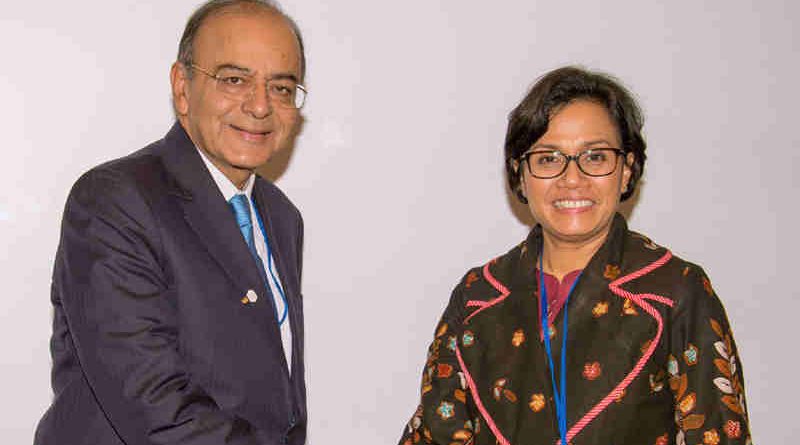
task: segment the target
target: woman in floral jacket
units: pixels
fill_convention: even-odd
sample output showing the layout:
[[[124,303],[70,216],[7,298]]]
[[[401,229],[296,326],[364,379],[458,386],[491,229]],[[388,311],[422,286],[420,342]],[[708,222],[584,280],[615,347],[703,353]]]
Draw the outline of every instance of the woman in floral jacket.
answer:
[[[505,149],[509,184],[539,223],[525,241],[498,258],[468,272],[455,289],[430,346],[422,380],[421,402],[405,429],[400,444],[599,444],[750,444],[741,367],[724,309],[702,269],[629,229],[618,211],[619,203],[632,195],[645,163],[645,143],[641,135],[642,119],[638,106],[624,87],[609,76],[566,66],[543,76],[511,114]]]

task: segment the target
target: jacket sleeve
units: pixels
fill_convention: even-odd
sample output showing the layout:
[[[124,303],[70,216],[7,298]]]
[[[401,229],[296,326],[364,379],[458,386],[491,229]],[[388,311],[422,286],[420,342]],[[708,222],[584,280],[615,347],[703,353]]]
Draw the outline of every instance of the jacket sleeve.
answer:
[[[420,443],[442,445],[457,444],[462,445],[471,443],[479,421],[473,413],[471,397],[462,372],[456,352],[462,333],[463,310],[462,283],[454,290],[450,302],[437,326],[433,341],[428,349],[427,359],[422,375],[420,403],[404,430],[400,440],[400,445],[411,445]]]
[[[730,327],[723,307],[703,270],[699,266],[689,265],[683,269],[681,289],[682,297],[673,314],[669,353],[667,360],[667,374],[674,397],[677,428],[676,441],[678,445],[701,443],[718,445],[751,443],[746,406],[742,368]]]
[[[62,226],[62,235],[54,275],[54,302],[60,298],[81,368],[97,402],[118,435],[128,445],[187,445],[256,444],[255,432],[247,422],[221,409],[188,372],[179,345],[180,334],[176,303],[166,269],[160,262],[162,245],[156,218],[132,178],[111,169],[91,171],[77,182],[68,199]]]

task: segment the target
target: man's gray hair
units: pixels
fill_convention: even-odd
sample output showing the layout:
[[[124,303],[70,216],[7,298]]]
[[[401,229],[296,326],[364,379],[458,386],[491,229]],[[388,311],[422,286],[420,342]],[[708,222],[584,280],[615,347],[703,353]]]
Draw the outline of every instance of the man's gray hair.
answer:
[[[285,14],[276,2],[269,0],[210,0],[200,6],[189,18],[180,41],[177,61],[187,68],[193,64],[194,50],[194,42],[199,30],[206,19],[226,9],[258,8],[278,14],[288,22],[298,41],[300,52],[300,79],[304,79],[306,63],[303,40],[298,27],[292,18]],[[191,78],[192,70],[187,70],[187,76]]]

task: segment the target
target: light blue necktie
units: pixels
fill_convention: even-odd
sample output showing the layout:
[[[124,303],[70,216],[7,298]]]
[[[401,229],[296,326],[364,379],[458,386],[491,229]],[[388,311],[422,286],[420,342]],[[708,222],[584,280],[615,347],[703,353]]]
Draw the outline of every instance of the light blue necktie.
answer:
[[[236,194],[229,200],[229,204],[234,214],[238,226],[245,240],[249,250],[256,264],[259,274],[264,282],[265,286],[270,298],[273,298],[270,288],[264,265],[256,249],[254,238],[253,226],[250,209],[250,205],[245,194]],[[273,300],[273,306],[277,319],[278,317],[277,310]]]

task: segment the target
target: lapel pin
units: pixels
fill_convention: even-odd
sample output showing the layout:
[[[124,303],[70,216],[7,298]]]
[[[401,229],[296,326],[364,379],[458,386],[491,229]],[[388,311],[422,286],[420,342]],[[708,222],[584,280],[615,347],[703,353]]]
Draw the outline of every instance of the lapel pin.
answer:
[[[251,303],[255,303],[258,299],[258,296],[254,290],[251,289],[247,291],[246,296],[247,301]]]

